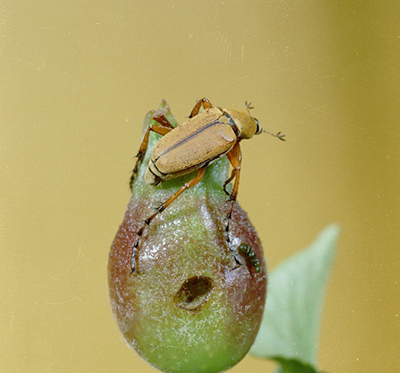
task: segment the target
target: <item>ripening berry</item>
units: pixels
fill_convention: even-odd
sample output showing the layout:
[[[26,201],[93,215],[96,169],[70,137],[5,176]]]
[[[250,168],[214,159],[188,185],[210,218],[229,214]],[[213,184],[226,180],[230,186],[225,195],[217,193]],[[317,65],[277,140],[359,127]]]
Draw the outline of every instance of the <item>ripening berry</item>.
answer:
[[[151,364],[164,372],[177,373],[213,373],[225,371],[239,362],[246,354],[254,341],[261,323],[266,295],[266,268],[260,241],[245,212],[235,202],[228,230],[226,233],[227,217],[231,206],[222,188],[224,182],[227,178],[229,167],[225,157],[207,168],[203,180],[196,186],[187,190],[147,226],[140,237],[137,256],[138,272],[132,272],[132,257],[133,247],[138,237],[137,233],[144,225],[144,221],[158,206],[172,195],[190,176],[165,182],[158,186],[150,186],[145,183],[143,177],[151,148],[158,137],[154,136],[132,187],[132,197],[128,205],[123,222],[118,231],[111,249],[108,268],[110,297],[113,312],[120,330],[129,345]],[[164,103],[161,109],[170,117],[169,109]],[[150,116],[146,116],[145,126],[149,124]],[[230,246],[226,239],[229,234]]]

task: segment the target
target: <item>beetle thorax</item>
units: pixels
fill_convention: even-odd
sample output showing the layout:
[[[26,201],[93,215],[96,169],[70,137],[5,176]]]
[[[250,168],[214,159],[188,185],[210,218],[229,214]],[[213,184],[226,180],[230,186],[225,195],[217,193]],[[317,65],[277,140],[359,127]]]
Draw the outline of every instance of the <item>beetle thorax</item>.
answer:
[[[233,120],[237,128],[238,132],[238,137],[241,139],[248,139],[252,137],[256,134],[257,128],[257,124],[255,120],[252,116],[247,113],[242,111],[229,109],[225,109],[224,112],[228,114]]]

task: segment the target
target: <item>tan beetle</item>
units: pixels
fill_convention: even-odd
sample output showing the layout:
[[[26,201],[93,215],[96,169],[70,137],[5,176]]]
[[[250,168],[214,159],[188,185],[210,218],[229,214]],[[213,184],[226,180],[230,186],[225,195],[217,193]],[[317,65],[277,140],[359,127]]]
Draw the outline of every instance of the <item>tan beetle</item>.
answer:
[[[233,168],[230,177],[224,182],[223,189],[232,203],[230,211],[227,216],[228,223],[226,228],[228,245],[229,243],[229,222],[238,191],[241,166],[240,140],[248,139],[263,132],[267,133],[280,139],[285,140],[280,132],[274,134],[266,131],[260,127],[258,121],[250,113],[251,105],[246,103],[247,112],[237,110],[217,108],[213,106],[207,98],[198,100],[190,115],[189,120],[175,128],[171,125],[165,116],[161,114],[155,114],[152,119],[156,121],[161,125],[151,125],[147,128],[137,155],[137,161],[133,170],[130,183],[131,187],[139,165],[143,159],[147,149],[150,130],[164,136],[156,144],[153,150],[150,161],[145,174],[145,182],[150,185],[156,185],[163,181],[179,177],[197,170],[195,177],[186,183],[172,196],[159,207],[155,213],[145,220],[145,224],[137,233],[138,237],[135,242],[132,257],[132,272],[138,272],[137,259],[139,240],[146,226],[150,224],[153,219],[164,210],[181,194],[201,181],[206,167],[221,157],[226,155]],[[228,193],[225,186],[235,178],[232,193]],[[205,111],[200,112],[202,105]]]

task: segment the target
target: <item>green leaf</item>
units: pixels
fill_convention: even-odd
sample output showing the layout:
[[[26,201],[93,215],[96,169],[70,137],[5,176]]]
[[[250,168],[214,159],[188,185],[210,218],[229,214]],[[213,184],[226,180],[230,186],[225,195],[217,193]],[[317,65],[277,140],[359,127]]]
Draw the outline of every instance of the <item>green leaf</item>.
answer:
[[[280,366],[277,372],[278,373],[318,373],[318,372],[313,366],[304,363],[299,360],[295,359],[289,359],[276,357],[276,358],[272,359],[274,360],[280,364]]]
[[[280,364],[283,372],[309,373],[317,371],[313,368],[315,364],[321,313],[326,284],[335,254],[335,248],[340,230],[338,225],[334,224],[324,229],[313,243],[307,248],[284,261],[270,274],[266,307],[262,324],[256,340],[250,351],[254,356],[276,360]]]

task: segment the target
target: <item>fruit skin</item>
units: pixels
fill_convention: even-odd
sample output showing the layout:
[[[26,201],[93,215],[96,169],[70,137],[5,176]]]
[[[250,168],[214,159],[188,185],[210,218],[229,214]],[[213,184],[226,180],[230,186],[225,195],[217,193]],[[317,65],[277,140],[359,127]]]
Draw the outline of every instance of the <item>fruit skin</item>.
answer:
[[[144,169],[149,155],[147,153],[138,176],[133,185],[133,193],[122,223],[113,242],[109,257],[108,274],[110,299],[113,313],[121,332],[129,345],[151,364],[164,372],[173,373],[214,373],[226,370],[238,363],[246,354],[254,341],[261,323],[265,301],[267,280],[266,268],[260,241],[245,212],[235,202],[229,233],[236,257],[241,264],[237,264],[228,249],[225,230],[226,218],[230,205],[221,187],[227,178],[229,166],[224,158],[207,168],[203,180],[195,187],[188,190],[176,200],[146,228],[140,241],[139,262],[140,275],[131,273],[131,257],[137,231],[143,226],[143,221],[154,211],[154,207],[174,193],[190,176],[163,183],[161,188],[148,186],[143,180]],[[260,260],[260,272],[246,262],[246,258],[236,250],[241,243],[248,244]],[[163,102],[161,108],[170,116],[169,107]],[[145,125],[149,124],[151,112],[145,119]]]

